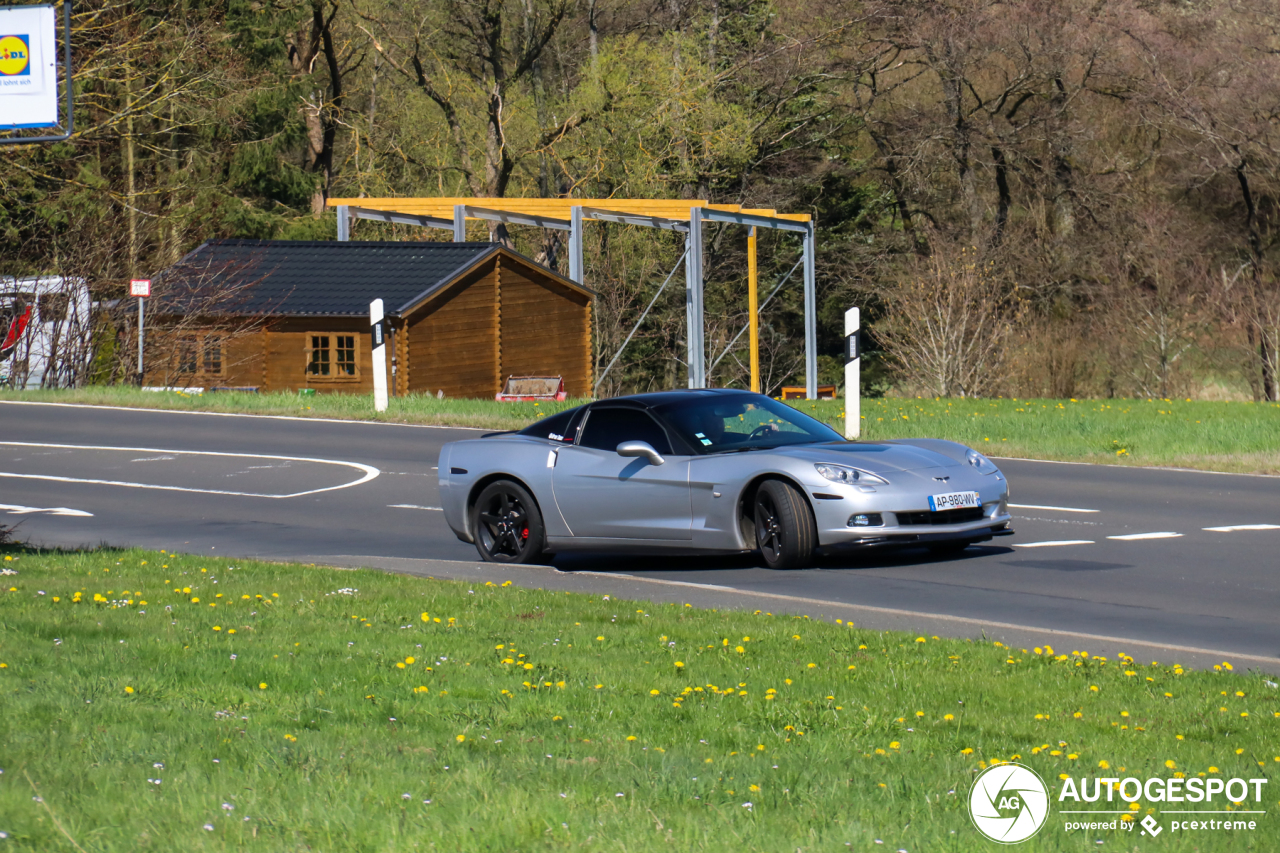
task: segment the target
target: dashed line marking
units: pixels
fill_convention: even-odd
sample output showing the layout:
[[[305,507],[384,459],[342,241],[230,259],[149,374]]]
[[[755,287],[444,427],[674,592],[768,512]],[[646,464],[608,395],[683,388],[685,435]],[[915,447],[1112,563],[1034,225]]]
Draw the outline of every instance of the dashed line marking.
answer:
[[[443,507],[424,506],[405,504],[396,504],[394,505],[388,505],[389,508],[399,508],[434,511],[443,511]]]
[[[1090,544],[1095,544],[1094,540],[1054,540],[1050,541],[1046,541],[1026,543],[1013,543],[1014,547],[1028,548],[1043,547],[1053,547],[1077,545]]]
[[[1082,513],[1097,513],[1101,511],[1097,509],[1077,508],[1052,506],[1030,505],[1013,504],[1009,503],[1008,508],[1067,512]]]
[[[1107,538],[1112,540],[1127,541],[1178,538],[1184,534],[1173,532],[1166,532],[1156,532],[1129,534],[1108,536]]]
[[[4,511],[10,514],[48,513],[55,516],[82,517],[93,517],[93,513],[85,511],[63,507],[43,508],[14,505],[0,504],[0,511]]]
[[[1259,530],[1269,530],[1280,529],[1280,525],[1263,523],[1265,524],[1251,524],[1210,527],[1201,528],[1202,530],[1214,532],[1229,532]]]

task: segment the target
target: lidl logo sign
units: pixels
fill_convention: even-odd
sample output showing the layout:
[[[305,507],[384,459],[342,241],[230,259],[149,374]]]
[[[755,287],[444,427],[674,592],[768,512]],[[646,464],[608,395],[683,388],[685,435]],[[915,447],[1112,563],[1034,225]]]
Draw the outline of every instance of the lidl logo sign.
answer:
[[[30,76],[30,36],[25,35],[6,35],[0,36],[0,77]]]

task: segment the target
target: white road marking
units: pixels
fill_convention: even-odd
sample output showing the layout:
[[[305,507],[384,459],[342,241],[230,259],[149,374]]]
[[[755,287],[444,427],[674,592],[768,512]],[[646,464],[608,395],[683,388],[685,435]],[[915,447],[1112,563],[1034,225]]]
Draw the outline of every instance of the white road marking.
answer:
[[[60,482],[107,485],[143,489],[279,499],[299,497],[356,486],[371,481],[380,475],[379,469],[361,463],[346,461],[258,454],[179,450],[170,450],[150,448],[57,444],[0,441],[0,445],[27,447],[41,447],[80,450],[102,450],[238,458],[264,459],[343,466],[363,471],[363,477],[348,483],[284,495],[266,494],[118,481],[6,472],[0,472],[0,477],[7,478],[41,480]]]
[[[1016,547],[1028,548],[1043,547],[1052,547],[1091,544],[1095,544],[1093,540],[1054,540],[1052,541],[1046,541],[1027,543],[1011,543]]]
[[[1081,513],[1097,513],[1101,510],[1093,509],[1077,508],[1050,506],[1013,504],[1011,503],[1007,505],[1010,508],[1068,512]]]
[[[1173,471],[1182,473],[1208,474],[1229,476],[1254,477],[1280,479],[1280,475],[1274,474],[1255,474],[1166,466],[1117,465],[1118,464],[1080,462],[1072,461],[990,456],[991,459],[1001,459],[1058,465],[1067,465],[1118,468],[1130,468],[1140,470]]]
[[[388,505],[389,508],[399,508],[434,511],[443,511],[443,507],[424,506],[405,504],[396,504],[394,505]]]
[[[1217,532],[1229,532],[1253,530],[1267,530],[1280,529],[1280,525],[1272,524],[1246,524],[1242,525],[1237,525],[1201,528],[1206,531]]]
[[[1110,636],[1068,631],[966,617],[889,608],[742,589],[718,585],[650,578],[627,574],[578,570],[571,574],[613,579],[622,579],[666,586],[689,587],[736,594],[756,598],[772,599],[828,607],[837,607],[888,615],[931,619],[972,625],[1060,636],[1121,645],[1142,646],[1163,650],[1210,656],[1224,660],[1250,660],[1275,665],[1280,664],[1280,658],[1260,656]],[[487,568],[492,564],[482,564],[481,568]]]
[[[1148,533],[1142,533],[1118,535],[1108,536],[1107,538],[1112,540],[1127,541],[1178,538],[1184,534],[1173,532],[1150,532]]]
[[[0,511],[5,511],[11,514],[47,513],[57,516],[84,517],[93,517],[93,513],[64,507],[42,508],[14,505],[0,504]]]
[[[189,410],[85,404],[8,400],[0,400],[0,405],[55,406],[59,407],[101,409],[134,412],[150,412],[166,414],[214,416],[219,417],[272,419],[282,420],[403,427],[412,428],[439,429],[492,432],[493,429],[456,426],[396,423],[381,421],[370,421],[332,418],[217,412],[193,411]]]
[[[170,456],[159,456],[155,457],[142,457],[129,460],[133,462],[168,461],[173,461],[176,457]]]

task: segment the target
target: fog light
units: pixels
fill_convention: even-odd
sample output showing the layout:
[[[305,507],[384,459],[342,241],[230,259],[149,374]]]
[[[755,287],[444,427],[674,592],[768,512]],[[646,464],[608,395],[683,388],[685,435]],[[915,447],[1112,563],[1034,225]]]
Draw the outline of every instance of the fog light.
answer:
[[[877,513],[870,513],[866,514],[856,514],[851,516],[847,522],[847,527],[863,527],[882,526],[883,523],[881,514]]]

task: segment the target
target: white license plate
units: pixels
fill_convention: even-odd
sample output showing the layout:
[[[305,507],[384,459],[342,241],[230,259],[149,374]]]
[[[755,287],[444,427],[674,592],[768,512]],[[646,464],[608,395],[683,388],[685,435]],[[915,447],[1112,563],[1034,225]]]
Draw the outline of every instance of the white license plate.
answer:
[[[933,495],[929,496],[929,504],[931,511],[939,511],[962,508],[980,507],[979,493],[972,491]]]

